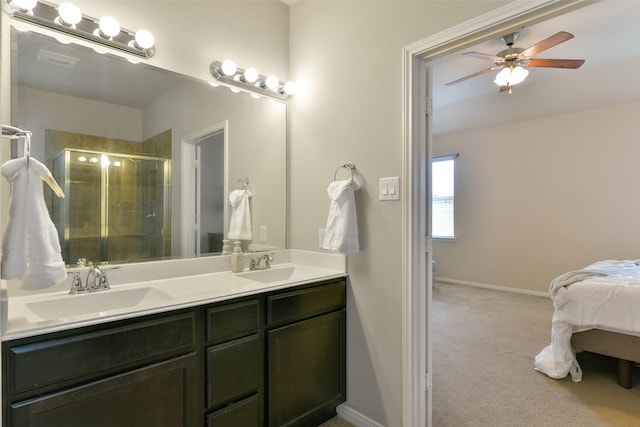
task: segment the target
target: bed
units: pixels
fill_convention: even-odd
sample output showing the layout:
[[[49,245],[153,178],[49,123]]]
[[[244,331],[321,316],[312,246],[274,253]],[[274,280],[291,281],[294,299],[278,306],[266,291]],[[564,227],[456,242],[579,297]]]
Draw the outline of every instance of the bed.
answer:
[[[566,273],[554,279],[551,283],[549,292],[554,305],[554,313],[552,321],[551,344],[543,349],[535,358],[535,369],[553,378],[564,378],[569,374],[574,382],[582,381],[582,371],[576,359],[576,350],[583,350],[618,358],[618,384],[629,389],[632,385],[631,377],[633,362],[640,362],[640,260],[607,260],[588,265],[583,269]]]

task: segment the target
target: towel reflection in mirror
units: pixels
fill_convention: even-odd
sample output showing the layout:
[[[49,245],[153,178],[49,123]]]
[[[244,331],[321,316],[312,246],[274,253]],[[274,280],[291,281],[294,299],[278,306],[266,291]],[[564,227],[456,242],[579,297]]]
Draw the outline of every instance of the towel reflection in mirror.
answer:
[[[228,239],[239,240],[253,240],[250,202],[252,194],[247,188],[249,182],[248,178],[243,178],[238,181],[242,189],[237,189],[231,192],[229,196],[229,202],[231,207],[228,234]]]

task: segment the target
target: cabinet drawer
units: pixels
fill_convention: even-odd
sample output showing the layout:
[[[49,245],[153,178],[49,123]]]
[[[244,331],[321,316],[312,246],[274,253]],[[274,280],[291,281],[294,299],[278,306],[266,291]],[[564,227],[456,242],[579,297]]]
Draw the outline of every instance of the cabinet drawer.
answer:
[[[8,413],[6,425],[12,427],[30,426],[99,427],[127,426],[132,427],[194,427],[198,418],[196,414],[196,354],[192,353],[186,355],[76,387],[12,404]]]
[[[207,427],[259,427],[262,425],[261,418],[260,401],[258,395],[254,395],[235,404],[226,407],[208,416],[207,417]]]
[[[207,341],[218,342],[253,333],[258,330],[260,323],[260,306],[258,298],[246,301],[232,304],[223,305],[207,309],[206,320],[206,335]]]
[[[196,341],[195,313],[190,311],[185,313],[127,324],[120,326],[111,326],[88,332],[47,339],[22,345],[9,343],[7,354],[8,377],[10,386],[9,393],[13,395],[44,387],[67,385],[80,381],[98,377],[108,372],[114,372],[125,367],[133,367],[149,361],[157,360],[163,355],[192,349]]]
[[[207,408],[212,409],[242,398],[258,391],[261,385],[262,371],[262,341],[257,334],[230,342],[207,348],[206,352],[207,370]]]
[[[291,321],[330,311],[344,307],[346,304],[346,281],[342,279],[339,281],[318,286],[272,295],[267,297],[267,315],[269,324]]]

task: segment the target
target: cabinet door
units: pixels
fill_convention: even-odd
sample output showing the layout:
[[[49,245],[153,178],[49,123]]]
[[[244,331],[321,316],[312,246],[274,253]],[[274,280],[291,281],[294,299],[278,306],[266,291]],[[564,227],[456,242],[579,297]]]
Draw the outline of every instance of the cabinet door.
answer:
[[[345,363],[345,311],[341,310],[268,331],[268,416],[269,426],[306,426],[321,422],[335,414],[335,407],[346,400]]]
[[[74,427],[112,427],[116,426],[139,427],[191,427],[196,425],[196,397],[195,381],[196,355],[192,353],[89,384],[17,403],[11,405],[8,416],[10,427],[51,427],[55,426]]]

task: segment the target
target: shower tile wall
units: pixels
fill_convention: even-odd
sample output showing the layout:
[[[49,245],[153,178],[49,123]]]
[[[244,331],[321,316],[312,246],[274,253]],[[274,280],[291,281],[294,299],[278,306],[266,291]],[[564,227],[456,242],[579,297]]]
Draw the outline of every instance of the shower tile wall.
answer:
[[[170,153],[171,141],[171,130],[142,143],[138,143],[48,130],[46,147],[52,151],[61,145],[69,166],[69,200],[65,201],[69,207],[66,239],[64,235],[65,226],[60,207],[62,202],[52,197],[52,218],[58,228],[63,248],[63,256],[67,264],[75,264],[78,258],[83,257],[91,261],[133,261],[170,255],[171,239],[170,227],[171,203],[163,197],[171,192],[165,187],[170,181],[165,178],[165,174],[170,174],[170,168],[163,159],[153,160],[134,156],[149,156],[158,157],[162,154]],[[101,185],[102,178],[100,165],[76,161],[82,153],[78,150],[99,151],[122,154],[109,156],[110,162],[120,161],[120,167],[108,167],[106,188]],[[52,163],[52,168],[57,179],[61,176],[60,159]],[[103,196],[106,202],[108,223],[102,225],[103,213],[101,209]]]

